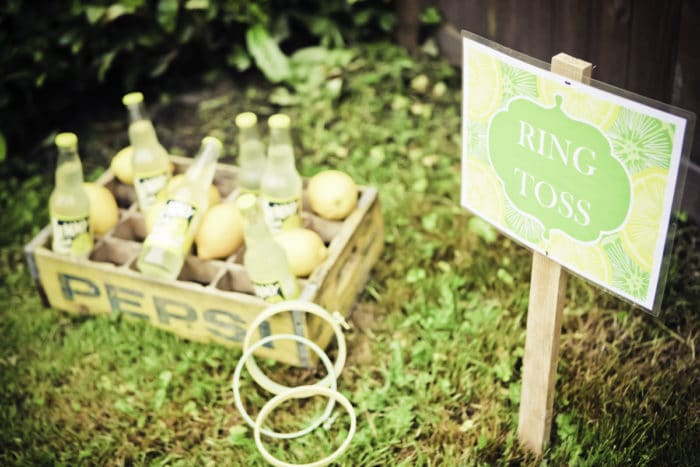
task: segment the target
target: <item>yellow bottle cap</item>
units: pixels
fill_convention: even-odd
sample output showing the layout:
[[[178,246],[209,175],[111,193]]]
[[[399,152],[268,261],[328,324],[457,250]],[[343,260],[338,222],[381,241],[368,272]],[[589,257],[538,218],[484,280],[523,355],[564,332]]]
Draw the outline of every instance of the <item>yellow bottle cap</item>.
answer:
[[[56,146],[60,148],[67,149],[75,149],[77,146],[77,137],[75,133],[69,132],[63,132],[65,133],[60,133],[56,136],[54,141]]]
[[[268,124],[270,128],[277,129],[282,129],[290,127],[290,118],[285,114],[273,114],[268,120]]]
[[[236,201],[236,205],[239,211],[245,211],[254,207],[257,201],[257,196],[251,193],[246,193],[238,197]]]
[[[222,151],[223,149],[223,145],[221,141],[217,138],[213,136],[207,136],[202,139],[201,145],[203,146],[208,145],[214,145],[216,146],[218,151]]]
[[[123,95],[122,102],[125,106],[129,106],[141,103],[144,101],[144,95],[140,92],[133,92]]]
[[[252,112],[244,112],[237,115],[235,119],[235,124],[240,128],[251,128],[257,124],[257,116]]]

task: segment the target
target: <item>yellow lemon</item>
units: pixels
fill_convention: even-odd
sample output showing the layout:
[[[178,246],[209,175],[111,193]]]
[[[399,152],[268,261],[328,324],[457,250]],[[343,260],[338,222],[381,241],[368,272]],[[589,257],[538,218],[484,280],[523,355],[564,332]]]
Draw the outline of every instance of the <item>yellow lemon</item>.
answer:
[[[221,199],[220,193],[214,184],[211,184],[209,188],[208,195],[208,207],[210,208],[219,203]],[[184,174],[177,174],[171,178],[171,179],[163,192],[164,193],[171,191],[184,179]]]
[[[133,171],[132,167],[133,149],[131,146],[127,146],[122,149],[112,158],[110,166],[111,169],[114,173],[117,179],[123,183],[128,184],[133,184]]]
[[[503,97],[502,92],[502,71],[498,61],[494,58],[481,52],[471,49],[468,55],[467,87],[466,93],[468,116],[470,121],[487,122],[500,105]]]
[[[623,248],[639,267],[646,272],[650,272],[654,262],[654,256],[658,240],[659,231],[664,203],[666,184],[668,174],[666,170],[659,168],[650,168],[636,174],[632,178],[633,201],[629,216],[620,234]]]
[[[548,251],[549,255],[565,264],[567,266],[579,272],[583,272],[605,284],[610,284],[613,277],[613,271],[611,262],[604,249],[600,244],[587,244],[578,242],[572,239],[565,234],[559,231],[551,231],[549,241],[544,241],[544,248]]]
[[[197,247],[197,256],[203,259],[224,258],[232,254],[240,247],[243,242],[243,220],[236,206],[232,203],[221,203],[210,208],[205,214],[202,220],[195,238],[195,243]]]
[[[327,256],[327,249],[321,237],[314,231],[304,228],[296,228],[281,231],[275,236],[275,240],[282,246],[286,253],[292,272],[299,277],[307,277]]]
[[[133,178],[134,178],[132,165],[133,153],[133,148],[130,146],[126,146],[117,153],[111,160],[110,167],[118,180],[125,184],[133,185]],[[170,161],[170,173],[172,173],[174,169],[174,164]]]
[[[502,226],[505,216],[505,212],[506,202],[503,187],[500,180],[491,166],[472,158],[467,158],[465,173],[466,174],[465,181],[466,199],[469,208],[477,212],[483,217],[488,220]]]
[[[119,218],[119,211],[117,203],[114,196],[108,189],[101,185],[86,181],[83,185],[88,197],[90,201],[90,223],[91,229],[95,235],[103,235],[117,225]]]
[[[355,208],[357,204],[358,194],[358,189],[351,177],[342,171],[336,170],[325,170],[313,176],[309,181],[307,188],[308,199],[312,210],[321,217],[332,220],[341,220],[348,216]]]

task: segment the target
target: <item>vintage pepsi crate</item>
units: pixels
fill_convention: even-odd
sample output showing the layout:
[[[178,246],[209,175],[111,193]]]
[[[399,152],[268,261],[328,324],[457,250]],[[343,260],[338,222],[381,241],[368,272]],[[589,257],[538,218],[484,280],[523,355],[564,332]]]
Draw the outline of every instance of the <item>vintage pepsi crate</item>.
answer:
[[[145,276],[136,269],[135,262],[145,236],[145,224],[136,204],[133,186],[121,183],[109,169],[97,182],[105,186],[114,194],[120,209],[120,221],[113,229],[95,240],[95,246],[88,259],[75,259],[54,253],[50,248],[51,226],[46,226],[25,248],[26,258],[40,294],[46,306],[74,313],[96,315],[120,314],[137,319],[195,341],[214,342],[228,346],[240,346],[247,329],[247,325],[267,304],[253,294],[252,285],[242,265],[243,247],[229,257],[221,260],[203,260],[192,254],[188,256],[176,281]],[[329,221],[313,214],[304,199],[304,226],[318,232],[328,247],[328,257],[305,279],[300,279],[301,298],[312,301],[332,312],[349,313],[383,247],[384,229],[377,189],[360,185],[357,208],[344,221]],[[279,314],[259,327],[261,336],[273,333],[288,333],[306,336],[325,349],[333,335],[331,328],[315,317],[298,312],[291,317]],[[261,348],[259,355],[296,366],[309,366],[313,359],[306,348],[293,342],[277,341],[274,346]],[[214,182],[224,202],[237,196],[237,166],[218,164]],[[176,174],[184,172],[192,159],[171,155]]]

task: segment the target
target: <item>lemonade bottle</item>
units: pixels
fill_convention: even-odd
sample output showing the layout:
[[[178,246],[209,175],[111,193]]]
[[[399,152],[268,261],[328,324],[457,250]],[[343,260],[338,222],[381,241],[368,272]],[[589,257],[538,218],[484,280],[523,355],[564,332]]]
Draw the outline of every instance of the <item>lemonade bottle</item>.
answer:
[[[49,204],[49,210],[52,228],[52,250],[57,253],[78,257],[87,257],[93,247],[93,235],[90,229],[90,202],[88,196],[83,187],[83,177],[82,166],[77,149],[77,136],[73,133],[59,133],[54,140],[58,150],[58,160],[55,175],[55,187],[50,197]]]
[[[301,227],[302,180],[295,167],[294,155],[290,133],[290,120],[288,116],[283,114],[276,114],[269,117],[270,139],[268,149],[268,156],[261,182],[262,207],[265,220],[273,234],[282,229]]]
[[[258,206],[258,198],[251,193],[245,193],[237,199],[236,204],[243,217],[245,226],[244,235],[246,248],[244,256],[244,266],[253,284],[256,296],[270,303],[293,299],[297,297],[299,293],[298,285],[295,277],[291,271],[285,251],[273,238]]]
[[[159,142],[151,120],[146,115],[143,94],[139,92],[133,92],[125,95],[122,100],[128,111],[130,120],[129,131],[129,137],[133,152],[132,164],[134,177],[134,186],[140,211],[145,214],[155,201],[157,196],[166,186],[170,178],[171,169],[168,153]]]
[[[244,112],[237,115],[235,119],[235,123],[239,130],[238,142],[239,156],[239,185],[244,192],[250,192],[257,193],[260,188],[261,177],[265,168],[265,147],[260,139],[257,127],[257,118],[255,114],[251,112]]]
[[[198,227],[203,215],[208,209],[208,192],[215,173],[217,159],[222,151],[222,143],[216,137],[206,136],[202,141],[200,149],[192,164],[185,173],[183,180],[175,187],[167,192],[162,208],[154,221],[152,230],[146,238],[137,262],[138,269],[145,274],[159,277],[175,279],[178,275],[191,246]]]

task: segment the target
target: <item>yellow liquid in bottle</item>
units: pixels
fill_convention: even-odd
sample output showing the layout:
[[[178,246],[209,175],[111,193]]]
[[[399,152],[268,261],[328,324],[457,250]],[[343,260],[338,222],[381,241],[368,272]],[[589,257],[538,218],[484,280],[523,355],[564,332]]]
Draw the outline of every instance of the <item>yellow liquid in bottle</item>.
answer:
[[[216,167],[216,161],[222,149],[221,143],[214,138],[205,137],[199,153],[183,179],[167,196],[151,232],[145,240],[140,254],[137,260],[137,268],[145,274],[157,277],[175,279],[179,274],[185,259],[190,250],[201,220],[208,207],[208,193]]]
[[[57,253],[80,257],[87,257],[93,247],[93,236],[89,224],[90,204],[89,199],[83,187],[83,181],[82,166],[77,154],[60,155],[69,159],[65,161],[60,160],[55,173],[56,185],[49,199],[49,210],[52,227],[52,250]]]

